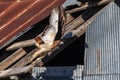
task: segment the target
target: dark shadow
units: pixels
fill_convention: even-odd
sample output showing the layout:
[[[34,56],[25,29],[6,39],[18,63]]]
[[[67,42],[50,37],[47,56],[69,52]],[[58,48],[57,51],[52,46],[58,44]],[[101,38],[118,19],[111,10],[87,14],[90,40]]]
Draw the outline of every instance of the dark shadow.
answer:
[[[85,44],[85,49],[90,47],[88,45],[86,42]]]
[[[92,16],[95,14],[105,6],[104,4],[103,6],[95,7],[89,9],[85,12],[84,13],[83,15],[82,13],[82,18],[86,21],[87,20]]]
[[[45,64],[44,66],[74,66],[78,64],[83,65],[84,65],[84,53],[85,47],[89,47],[85,45],[85,34],[83,35],[79,38],[76,40],[66,48],[57,55],[50,60],[46,63]],[[90,9],[89,9],[85,12],[82,14],[82,18],[86,21],[87,20],[96,13],[100,10],[102,9],[100,8],[102,8],[106,5],[98,7],[97,7]],[[49,57],[50,56],[46,57],[47,58],[42,61],[45,62],[45,60],[49,58]],[[75,16],[76,16],[76,14],[72,14]]]
[[[18,79],[10,79],[10,77],[1,78],[0,80],[32,80],[33,79],[30,73],[23,73],[25,74],[20,74],[16,76]]]
[[[76,66],[77,64],[82,65],[84,64],[84,56],[85,42],[85,34],[83,35],[72,43],[62,51],[56,55],[46,63],[45,64],[44,66]],[[43,64],[45,61],[46,60],[50,57],[49,56],[45,58],[44,57]],[[53,54],[54,56],[54,53]]]
[[[120,0],[115,0],[115,2],[120,8]]]

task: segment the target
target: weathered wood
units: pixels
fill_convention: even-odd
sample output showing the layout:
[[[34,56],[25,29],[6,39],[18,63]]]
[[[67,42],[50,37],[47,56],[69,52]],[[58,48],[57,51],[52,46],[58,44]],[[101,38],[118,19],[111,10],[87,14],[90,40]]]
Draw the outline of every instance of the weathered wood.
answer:
[[[38,48],[36,48],[26,55],[25,57],[23,57],[20,61],[17,62],[16,64],[14,64],[11,68],[19,68],[19,67],[23,67],[26,66],[26,65],[31,63],[32,65],[36,65],[39,62],[41,64],[43,63],[41,61],[39,61],[39,59],[36,59],[35,61],[32,62],[33,59],[35,59],[35,57],[45,57],[48,54],[48,52],[42,53],[40,55],[35,55],[34,53],[38,52]],[[55,41],[54,45],[52,47],[52,49],[55,48],[59,44],[59,41]],[[34,58],[32,56],[33,56],[33,54],[34,54],[34,56],[35,56]]]
[[[37,64],[38,62],[40,62],[40,64],[39,65],[42,65],[50,59],[55,56],[57,53],[59,53],[61,50],[63,50],[65,47],[67,47],[68,45],[71,44],[75,39],[85,33],[85,31],[87,27],[89,24],[88,24],[88,21],[89,23],[93,21],[91,19],[93,19],[94,21],[95,17],[98,15],[98,13],[93,16],[88,20],[84,24],[79,27],[83,26],[82,29],[85,29],[82,31],[82,30],[79,30],[79,32],[78,31],[77,29],[72,31],[73,32],[75,33],[76,36],[78,37],[69,40],[68,39],[63,40],[63,43],[66,43],[64,45],[62,45],[62,48],[61,45],[60,45],[53,50],[53,51],[47,52],[41,55],[37,55],[37,58],[38,56],[43,57],[44,56],[45,58],[44,58],[44,63],[41,63],[41,58],[40,61],[39,61],[39,59],[36,59],[35,62],[32,63]],[[16,67],[18,66],[19,67],[19,66],[24,66],[31,62],[30,58],[31,59],[31,56],[34,52],[36,52],[36,51],[33,51],[32,54],[29,55],[29,56],[24,57],[25,58],[20,61],[16,66]],[[49,55],[49,53],[52,53],[53,52],[53,54],[52,55]],[[58,50],[58,48],[60,46],[61,48]],[[69,25],[70,28],[72,25]],[[77,34],[77,33],[80,33],[80,34]],[[77,27],[78,28],[78,27]],[[76,33],[75,32],[76,32]],[[77,35],[76,34],[77,34]],[[47,57],[47,58],[46,58]],[[14,67],[15,67],[15,66]]]
[[[18,50],[10,56],[4,60],[0,63],[0,70],[3,70],[7,68],[12,65],[12,64],[18,60],[26,54],[25,50],[24,50],[21,48]]]
[[[93,15],[95,16],[93,16],[86,21],[83,25],[80,26],[75,30],[70,31],[72,32],[74,36],[79,37],[86,32],[87,27],[91,24],[94,20],[105,8],[105,7],[99,11],[95,14]]]
[[[40,47],[40,49],[33,54],[30,60],[31,60],[31,62],[38,57],[42,57],[47,55],[48,51],[49,52],[57,46],[59,45],[60,41],[58,40],[56,41],[54,41],[53,45],[49,45],[45,44],[40,45],[39,49]]]
[[[38,49],[39,48],[36,48],[34,49],[30,52],[24,57],[11,67],[12,68],[16,68],[23,67],[32,62],[30,61],[31,57]]]
[[[82,14],[81,15],[74,19],[68,24],[64,27],[64,32],[66,33],[72,30],[75,30],[76,29],[86,21],[92,16],[96,13],[98,12],[96,11],[98,11],[102,8],[94,8],[86,11]]]
[[[80,26],[77,25],[77,27],[75,26],[77,28],[83,26],[82,29],[85,29],[82,31],[83,30],[78,31],[80,32],[76,31],[77,29],[75,31],[73,30],[75,34],[73,35],[76,36],[77,36],[76,38],[68,39],[63,40],[64,45],[63,43],[61,46],[61,44],[52,50],[52,51],[44,53],[40,55],[36,55],[34,54],[35,56],[33,59],[32,56],[34,55],[32,55],[34,53],[38,51],[37,50],[32,52],[32,53],[30,56],[27,56],[19,62],[16,66],[16,67],[19,66],[17,67],[22,66],[24,66],[32,61],[29,60],[32,59],[32,60],[36,58],[37,57],[39,57],[41,58],[36,59],[32,64],[36,64],[40,62],[39,66],[40,64],[41,66],[46,62],[53,57],[62,50],[70,44],[76,39],[78,38],[77,37],[78,37],[85,33],[85,31],[87,27],[89,24],[88,25],[88,21],[89,23],[92,22],[98,14],[99,13],[96,14],[93,16],[82,25]],[[44,61],[42,64],[41,57],[42,57],[44,57],[43,61]],[[69,27],[72,27],[74,23],[73,22],[70,26],[69,24]],[[52,55],[48,55],[51,53],[53,52],[53,54]],[[95,10],[93,9],[91,12],[92,12]],[[69,29],[70,31],[72,30],[70,29]],[[59,50],[58,48],[60,46]],[[81,34],[76,34],[79,33]],[[93,20],[91,20],[92,18]]]
[[[33,67],[34,66],[30,65],[28,66],[19,68],[9,69],[1,71],[0,72],[0,78],[5,78],[11,76],[17,75],[29,72]]]
[[[113,0],[101,0],[100,2],[96,2],[91,4],[87,4],[81,7],[76,8],[71,10],[66,11],[66,13],[71,13],[69,14],[74,13],[80,11],[81,11],[94,7],[103,5],[108,3],[112,1],[115,1]]]
[[[75,19],[64,27],[65,29],[64,30],[65,32],[71,30],[72,30],[79,26],[83,23],[85,22],[85,21],[81,15],[79,17]]]
[[[17,49],[21,47],[26,47],[35,45],[35,40],[33,39],[29,39],[31,40],[20,41],[22,42],[17,42],[13,44],[7,48],[6,47],[6,51]]]
[[[62,44],[61,44],[57,47],[51,52],[49,52],[53,54],[49,55],[49,53],[42,59],[42,63],[37,65],[42,66],[45,64],[45,63],[51,59],[61,51],[67,47],[68,46],[79,37],[85,33],[88,26],[88,24],[89,26],[91,22],[92,23],[95,18],[105,9],[105,7],[103,8],[99,11],[93,16],[80,26],[76,29],[70,32],[74,35],[74,36],[70,38],[67,39],[63,37],[62,42],[64,43]]]
[[[66,22],[67,20],[66,24],[70,23],[73,19],[74,21],[74,19],[71,14],[66,14],[67,19]]]

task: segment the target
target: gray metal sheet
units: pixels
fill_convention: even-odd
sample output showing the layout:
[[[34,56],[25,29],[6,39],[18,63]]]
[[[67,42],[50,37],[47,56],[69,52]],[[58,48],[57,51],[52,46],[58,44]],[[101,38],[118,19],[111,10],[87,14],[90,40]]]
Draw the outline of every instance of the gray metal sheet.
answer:
[[[37,79],[38,80],[42,80],[40,79],[45,80],[43,79],[48,80],[82,80],[82,75],[83,67],[84,66],[80,65],[76,67],[72,66],[74,67],[37,67],[33,68],[32,74],[33,78]]]
[[[88,28],[86,34],[86,46],[87,44],[85,51],[85,74],[89,75],[96,74],[116,74],[120,73],[120,1],[118,0],[117,4],[113,2],[108,5],[105,9],[92,23]],[[98,79],[94,79],[92,80],[96,80]],[[107,79],[105,80],[109,80],[111,79]]]
[[[89,76],[85,76],[83,80],[120,80],[120,74],[115,74],[113,75],[95,75]]]

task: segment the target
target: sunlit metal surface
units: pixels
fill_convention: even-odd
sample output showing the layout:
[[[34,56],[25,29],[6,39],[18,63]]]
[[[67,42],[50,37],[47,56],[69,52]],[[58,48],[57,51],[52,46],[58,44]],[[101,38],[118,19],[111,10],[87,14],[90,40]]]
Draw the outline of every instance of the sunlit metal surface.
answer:
[[[118,76],[118,77],[114,79],[115,80],[116,80],[120,79],[118,73],[119,75],[120,71],[120,39],[120,1],[116,1],[116,3],[113,2],[109,4],[106,8],[93,22],[88,28],[86,34],[86,44],[85,61],[85,74],[88,75],[104,75],[103,78],[106,75],[114,74],[113,77]],[[109,78],[107,79],[107,76],[106,77],[106,79],[102,79],[103,80],[110,80],[111,79]],[[101,80],[101,79],[91,79],[90,80]],[[90,79],[86,79],[87,80],[89,80]]]
[[[7,1],[3,0],[0,0],[0,47],[4,45],[5,45],[6,42],[10,41],[10,39],[13,40],[12,38],[14,37],[14,38],[18,36],[17,34],[18,34],[27,28],[38,22],[48,16],[53,8],[54,8],[61,5],[65,0],[37,0],[9,0],[10,1],[6,0]]]
[[[108,75],[95,75],[89,76],[85,76],[83,80],[120,80],[120,74],[108,74],[110,75],[106,74]]]

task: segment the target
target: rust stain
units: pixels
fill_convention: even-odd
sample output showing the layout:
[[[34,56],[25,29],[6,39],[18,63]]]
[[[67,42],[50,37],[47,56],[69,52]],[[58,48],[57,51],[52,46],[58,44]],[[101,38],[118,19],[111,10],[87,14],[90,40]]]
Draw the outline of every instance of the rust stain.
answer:
[[[23,0],[25,1],[21,0],[0,0],[0,46],[2,46],[12,38],[16,35],[18,34],[27,28],[40,21],[49,15],[52,9],[61,5],[66,1],[64,0]]]
[[[101,70],[100,61],[100,50],[98,48],[97,53],[97,60],[98,68],[98,72],[102,71]]]

